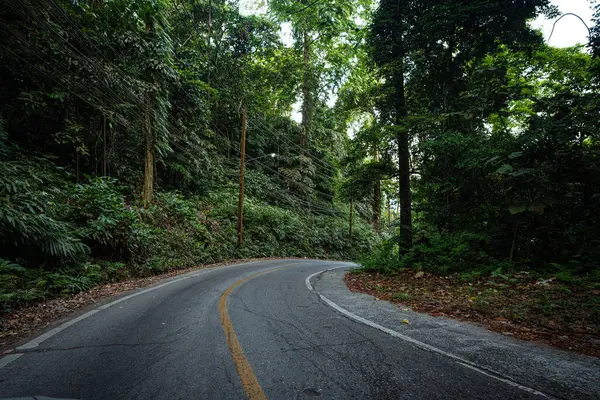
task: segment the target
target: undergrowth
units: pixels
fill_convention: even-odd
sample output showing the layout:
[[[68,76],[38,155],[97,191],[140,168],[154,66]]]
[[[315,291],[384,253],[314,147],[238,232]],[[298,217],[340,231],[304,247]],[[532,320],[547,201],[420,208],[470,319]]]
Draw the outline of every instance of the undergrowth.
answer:
[[[524,272],[533,276],[546,277],[565,283],[579,283],[600,282],[600,274],[596,269],[590,270],[586,264],[574,258],[567,263],[532,264],[529,260],[514,262],[494,256],[488,248],[489,239],[484,235],[462,231],[457,233],[453,233],[437,229],[427,225],[421,225],[416,228],[412,249],[400,254],[397,236],[391,235],[375,244],[369,252],[361,255],[358,260],[362,267],[358,272],[362,271],[369,272],[392,273],[400,272],[406,269],[429,272],[441,276],[456,274],[461,281],[468,282],[478,281],[486,277],[499,277],[509,280],[511,275],[520,272]]]
[[[249,197],[245,207],[245,244],[237,248],[236,217],[237,195],[232,189],[213,192],[207,197],[189,197],[177,192],[158,192],[152,205],[145,209],[129,188],[122,187],[118,181],[110,178],[96,178],[73,184],[73,177],[44,158],[15,158],[5,147],[0,150],[5,156],[0,163],[0,287],[0,310],[8,311],[28,303],[55,296],[83,291],[101,283],[120,280],[130,277],[147,276],[202,264],[237,258],[279,256],[294,256],[345,259],[351,259],[368,250],[374,240],[370,227],[360,220],[356,220],[352,244],[347,237],[347,216],[314,215],[273,206]]]

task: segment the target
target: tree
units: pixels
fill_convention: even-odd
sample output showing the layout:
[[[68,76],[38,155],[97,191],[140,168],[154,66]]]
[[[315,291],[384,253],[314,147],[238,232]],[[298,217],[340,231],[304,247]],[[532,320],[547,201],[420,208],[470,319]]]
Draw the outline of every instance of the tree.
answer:
[[[392,122],[396,137],[398,165],[400,212],[400,221],[401,225],[399,240],[400,249],[406,252],[412,245],[412,202],[410,184],[410,166],[409,133],[407,122],[408,112],[406,103],[405,82],[407,71],[406,65],[409,48],[407,42],[414,28],[415,9],[410,2],[387,1],[381,1],[373,19],[370,39],[373,57],[381,72],[381,76],[384,81],[384,89],[386,96],[380,106],[384,121]]]
[[[318,78],[326,68],[323,63],[324,57],[338,46],[341,37],[352,28],[351,17],[354,6],[351,1],[318,1],[304,0],[299,2],[286,0],[278,0],[270,2],[270,7],[278,21],[291,22],[297,48],[301,50],[302,58],[302,82],[301,86],[302,102],[302,131],[299,144],[306,149],[309,145],[309,138],[315,103],[315,96],[319,91],[320,82]]]

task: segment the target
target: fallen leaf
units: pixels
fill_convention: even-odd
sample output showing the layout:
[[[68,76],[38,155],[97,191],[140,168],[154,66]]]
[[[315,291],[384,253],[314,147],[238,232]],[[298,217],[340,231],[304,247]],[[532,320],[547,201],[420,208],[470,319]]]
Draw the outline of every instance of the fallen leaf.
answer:
[[[404,319],[401,321],[405,324],[409,324],[409,320],[408,319]]]
[[[414,277],[417,278],[422,278],[424,275],[425,274],[424,271],[420,271],[416,273]]]

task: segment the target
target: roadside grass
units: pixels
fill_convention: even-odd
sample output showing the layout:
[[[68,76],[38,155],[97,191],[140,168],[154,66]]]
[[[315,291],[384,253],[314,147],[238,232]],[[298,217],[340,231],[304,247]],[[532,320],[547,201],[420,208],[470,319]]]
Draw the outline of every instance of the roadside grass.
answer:
[[[395,300],[405,301],[410,299],[411,297],[412,296],[408,293],[404,292],[399,292],[397,293],[393,294],[391,298]]]

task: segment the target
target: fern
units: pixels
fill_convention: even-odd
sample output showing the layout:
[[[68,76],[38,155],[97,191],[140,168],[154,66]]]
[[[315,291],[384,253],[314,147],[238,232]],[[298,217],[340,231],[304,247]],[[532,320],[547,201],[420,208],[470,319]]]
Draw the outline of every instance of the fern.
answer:
[[[26,258],[37,250],[48,256],[59,259],[74,260],[78,259],[85,255],[89,250],[86,245],[81,242],[77,230],[71,225],[58,219],[60,201],[57,197],[63,183],[58,171],[47,164],[46,160],[29,157],[27,161],[22,160],[16,161],[0,161],[0,240],[6,247],[11,246],[17,248],[17,255]]]

